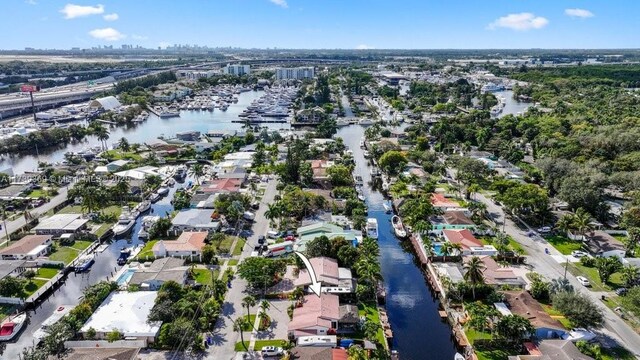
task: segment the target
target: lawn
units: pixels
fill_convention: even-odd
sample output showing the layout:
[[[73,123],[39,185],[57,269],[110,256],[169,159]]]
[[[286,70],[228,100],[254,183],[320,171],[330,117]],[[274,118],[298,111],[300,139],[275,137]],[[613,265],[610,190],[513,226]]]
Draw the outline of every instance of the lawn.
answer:
[[[46,191],[42,189],[35,189],[31,191],[27,196],[31,198],[36,198],[45,197],[46,195]]]
[[[527,254],[526,250],[516,241],[511,237],[510,236],[508,237],[509,243],[509,247],[513,250],[515,251],[520,250],[523,255]],[[493,245],[494,237],[484,236],[480,237],[479,238],[479,239],[483,244],[488,245]]]
[[[159,240],[152,240],[147,242],[136,258],[139,259],[144,259],[148,257],[153,257],[154,255],[152,249],[155,244]]]
[[[371,321],[376,324],[381,324],[380,321],[378,309],[374,303],[358,303],[358,312],[360,316],[365,316],[367,320]],[[380,328],[377,333],[376,337],[376,341],[380,344],[384,346],[386,340],[382,328]]]
[[[287,340],[281,340],[275,339],[273,340],[256,340],[254,348],[256,351],[260,350],[264,347],[269,346],[282,347],[287,344]],[[235,343],[235,352],[242,352],[246,351],[244,346],[242,342]],[[247,338],[244,343],[248,349],[250,342]]]
[[[249,320],[244,323],[243,328],[244,331],[252,331],[254,328],[256,314],[250,314],[249,316]],[[247,319],[246,315],[242,315],[242,316],[245,320]]]
[[[36,277],[43,278],[51,279],[52,278],[59,273],[60,269],[50,268],[39,268],[37,272],[36,273]]]
[[[214,245],[223,252],[227,251],[231,253],[231,247],[235,238],[231,236],[225,236],[223,240]]]
[[[507,360],[509,355],[513,355],[508,351],[504,349],[489,349],[481,350],[475,349],[475,352],[479,360]],[[492,338],[491,334],[486,332],[478,331],[469,327],[465,327],[465,333],[471,345],[473,345],[476,340],[488,340]]]
[[[592,289],[598,291],[609,291],[623,286],[623,282],[620,273],[614,273],[610,278],[607,284],[603,284],[600,280],[597,269],[594,267],[588,267],[584,266],[579,263],[569,264],[569,270],[572,274],[576,275],[583,275],[590,281]]]
[[[106,233],[113,225],[114,224],[105,223],[104,224],[100,224],[100,225],[96,231],[95,230],[95,235],[99,237],[100,237]]]
[[[66,266],[70,263],[78,256],[79,252],[78,250],[68,247],[58,247],[58,249],[54,252],[49,255],[49,259],[55,261],[62,261]]]
[[[560,252],[565,255],[569,255],[573,251],[577,250],[581,250],[582,245],[581,242],[572,240],[564,236],[552,235],[554,236],[545,237],[545,240],[549,242],[553,246]]]
[[[58,211],[58,215],[59,214],[83,213],[83,208],[79,205],[69,205]],[[122,206],[118,205],[111,205],[99,210],[105,214],[114,214],[116,217],[121,215],[122,210]]]
[[[142,156],[141,155],[131,151],[127,152],[117,149],[113,149],[115,150],[109,150],[105,152],[104,156],[109,159],[114,160],[133,160],[138,161],[142,160]]]
[[[194,274],[194,280],[199,283],[205,285],[211,285],[212,283],[212,271],[211,271],[207,269],[195,269],[193,270]]]
[[[227,265],[230,266],[234,266],[238,265],[239,260],[237,259],[230,259],[227,261]]]
[[[92,241],[76,240],[70,247],[81,251],[86,249],[87,248],[93,243]]]
[[[238,256],[242,254],[242,251],[246,242],[244,239],[240,238],[238,238],[235,248],[233,250],[232,255],[234,256]]]
[[[29,297],[30,296],[34,293],[41,287],[48,282],[45,280],[36,279],[32,279],[30,282],[25,285],[24,292],[25,297]]]

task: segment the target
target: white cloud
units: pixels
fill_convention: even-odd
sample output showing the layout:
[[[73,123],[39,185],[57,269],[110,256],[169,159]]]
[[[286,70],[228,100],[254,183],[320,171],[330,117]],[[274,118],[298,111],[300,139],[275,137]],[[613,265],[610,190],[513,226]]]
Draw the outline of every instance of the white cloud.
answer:
[[[109,21],[115,21],[119,19],[119,15],[117,13],[113,13],[111,14],[107,14],[103,16],[104,20]]]
[[[523,12],[525,13],[519,13],[509,14],[505,16],[499,18],[487,26],[490,29],[503,28],[507,28],[519,31],[524,31],[532,29],[539,29],[545,27],[549,22],[546,18],[535,15],[531,13]]]
[[[88,16],[93,15],[98,15],[104,13],[104,6],[100,4],[93,6],[86,6],[71,4],[66,4],[64,8],[59,11],[64,14],[66,19],[71,19],[75,18]]]
[[[360,50],[365,50],[374,49],[374,47],[373,47],[365,44],[361,44],[355,47],[357,48],[355,49]]]
[[[103,28],[101,29],[95,29],[90,31],[88,34],[97,39],[108,41],[117,41],[125,38],[127,36],[112,28]]]
[[[279,6],[284,8],[288,8],[288,5],[286,0],[268,0],[272,3]]]
[[[132,39],[137,40],[148,40],[148,36],[140,35],[136,34],[132,34],[131,37]]]
[[[588,18],[595,16],[591,11],[585,9],[573,8],[568,8],[570,9],[565,9],[565,14],[571,17]]]
[[[25,3],[31,5],[36,5],[38,4],[37,1],[33,0],[25,0]]]

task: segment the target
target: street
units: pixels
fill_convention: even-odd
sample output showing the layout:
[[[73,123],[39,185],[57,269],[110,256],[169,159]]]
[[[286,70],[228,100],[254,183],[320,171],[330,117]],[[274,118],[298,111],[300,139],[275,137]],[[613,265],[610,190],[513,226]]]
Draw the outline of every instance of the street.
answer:
[[[534,267],[535,271],[546,277],[549,280],[565,276],[565,268],[564,263],[559,263],[554,257],[565,257],[551,245],[539,237],[532,238],[528,236],[526,232],[534,229],[529,229],[526,231],[521,230],[512,220],[507,219],[505,224],[505,214],[501,207],[480,193],[476,193],[473,197],[487,206],[487,212],[492,215],[496,223],[504,224],[505,232],[522,245],[528,254],[528,263]],[[637,356],[640,356],[640,336],[610,309],[601,302],[600,294],[588,290],[578,282],[574,275],[566,271],[566,277],[577,291],[587,295],[596,305],[602,309],[605,316],[605,329],[616,335],[624,346]],[[544,253],[547,248],[550,254]]]

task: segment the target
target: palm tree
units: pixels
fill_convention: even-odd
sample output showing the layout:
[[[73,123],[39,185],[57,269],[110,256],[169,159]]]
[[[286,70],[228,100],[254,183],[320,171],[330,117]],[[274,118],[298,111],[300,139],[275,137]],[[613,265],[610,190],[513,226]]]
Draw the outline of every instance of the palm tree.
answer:
[[[562,232],[562,233],[566,234],[575,228],[574,223],[574,218],[573,214],[564,214],[558,221],[555,225],[555,228]]]
[[[281,207],[279,203],[277,202],[273,202],[275,203],[270,203],[268,204],[268,208],[265,212],[264,216],[269,220],[271,225],[273,225],[275,219],[279,219],[279,218],[281,214]]]
[[[199,163],[195,163],[197,164],[192,165],[190,169],[190,172],[195,178],[197,185],[200,185],[200,177],[204,176],[205,173],[203,165]]]
[[[119,140],[118,145],[118,146],[122,151],[127,152],[131,149],[130,145],[128,141],[125,137],[123,137]]]
[[[129,192],[130,190],[130,186],[128,182],[123,180],[117,182],[113,189],[114,192],[121,201],[123,203],[124,199]]]
[[[424,220],[419,220],[414,224],[413,229],[414,231],[422,235],[428,232],[432,227],[430,223]]]
[[[256,305],[256,301],[255,297],[251,295],[248,295],[244,297],[241,304],[242,304],[242,306],[247,308],[247,321],[250,321],[250,308]]]
[[[478,193],[481,189],[481,188],[478,184],[472,183],[474,184],[469,185],[467,189],[467,193],[469,199],[471,197],[476,193]]]
[[[628,288],[632,287],[638,283],[638,279],[640,278],[640,268],[637,267],[632,265],[628,265],[621,269],[621,277],[623,281]]]
[[[263,300],[260,304],[260,311],[258,316],[260,321],[261,327],[267,328],[270,319],[267,313],[267,312],[270,308],[270,304],[267,300]]]
[[[109,132],[105,127],[101,126],[95,128],[94,132],[97,138],[101,141],[102,149],[106,151],[107,146],[106,142],[109,138]]]
[[[574,228],[583,236],[589,231],[593,229],[593,225],[591,223],[591,215],[587,211],[582,208],[578,208],[573,217]]]
[[[571,293],[575,291],[568,279],[564,278],[554,278],[556,279],[552,279],[550,285],[549,290],[551,294],[555,294],[561,292],[567,292]]]
[[[446,262],[446,256],[450,254],[452,250],[452,243],[451,243],[447,241],[442,244],[440,251],[443,257],[443,262]]]
[[[248,321],[241,316],[236,319],[233,323],[233,330],[239,333],[243,347],[244,347],[245,351],[248,351],[247,345],[244,343],[243,332],[245,327]]]
[[[475,290],[476,286],[480,284],[484,284],[484,275],[483,273],[486,268],[485,264],[482,261],[479,257],[473,256],[469,261],[465,263],[463,267],[466,271],[464,275],[464,280],[471,284],[473,298],[475,301]]]

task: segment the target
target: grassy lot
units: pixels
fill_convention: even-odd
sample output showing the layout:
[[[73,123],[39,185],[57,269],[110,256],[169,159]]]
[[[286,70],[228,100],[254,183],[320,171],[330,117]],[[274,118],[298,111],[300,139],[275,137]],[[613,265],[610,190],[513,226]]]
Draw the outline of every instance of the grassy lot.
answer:
[[[376,324],[380,324],[380,320],[378,311],[376,305],[373,303],[358,303],[358,312],[360,316],[365,316],[367,320],[369,320]],[[385,344],[386,340],[382,328],[380,328],[377,333],[376,337],[376,341],[380,344]]]
[[[39,268],[37,272],[36,273],[36,277],[43,278],[51,279],[52,278],[59,273],[60,269],[50,268]]]
[[[568,269],[572,274],[585,276],[589,280],[591,284],[591,288],[595,291],[609,291],[623,286],[623,281],[622,281],[620,273],[614,273],[610,278],[607,284],[603,284],[600,280],[597,269],[594,267],[588,267],[584,266],[579,263],[570,264]]]
[[[232,255],[234,256],[238,256],[242,254],[242,251],[244,246],[246,242],[244,239],[240,238],[238,238],[235,248],[233,250]]]
[[[519,243],[509,236],[509,247],[514,250],[514,251],[519,250],[525,255],[528,253],[526,251]],[[488,245],[493,245],[494,237],[485,236],[479,237],[478,238],[483,244]]]
[[[212,273],[210,270],[204,269],[194,269],[194,280],[199,283],[205,285],[211,285],[212,283]]]
[[[246,331],[252,331],[254,328],[256,314],[250,314],[248,319],[243,326],[243,330]],[[247,316],[246,315],[242,315],[242,317],[246,320],[247,320]]]
[[[559,321],[565,328],[569,329],[573,328],[573,327],[570,321],[561,313],[550,305],[551,304],[546,304],[541,302],[541,304],[546,313],[550,315],[553,318]]]
[[[509,351],[505,349],[501,349],[481,350],[475,349],[475,352],[479,360],[507,360],[509,355],[513,355]],[[491,334],[489,333],[478,331],[472,328],[466,327],[465,329],[465,333],[470,343],[473,344],[476,340],[487,339],[487,340],[492,338]]]
[[[226,236],[223,240],[213,244],[215,246],[223,252],[226,251],[231,252],[231,247],[235,238],[231,236]]]
[[[100,225],[96,231],[95,230],[95,235],[99,237],[100,237],[106,233],[113,225],[114,224],[105,223],[104,224],[100,224]]]
[[[152,249],[155,244],[159,240],[152,240],[147,242],[141,251],[137,256],[136,258],[139,259],[144,259],[147,257],[153,257],[154,255]]]
[[[42,189],[35,189],[31,191],[27,196],[31,198],[35,198],[46,197],[46,191]]]
[[[87,248],[93,243],[92,241],[76,240],[70,247],[81,251],[86,249]]]
[[[620,313],[614,309],[621,307],[624,311],[627,316],[623,319],[630,327],[632,327],[636,332],[640,332],[640,321],[636,317],[631,315],[629,311],[633,312],[635,315],[635,305],[631,304],[628,304],[628,300],[624,301],[628,298],[616,296],[608,296],[604,302],[607,306],[617,314]]]
[[[25,284],[24,293],[25,297],[28,297],[34,293],[47,282],[46,280],[34,279],[26,285]]]
[[[282,347],[288,342],[285,340],[281,340],[275,339],[273,340],[256,340],[254,349],[257,351],[262,349],[264,347],[269,346]],[[246,351],[244,346],[242,342],[235,343],[235,351],[240,352]],[[244,344],[248,349],[250,341],[246,338]]]
[[[78,256],[79,252],[78,250],[68,247],[59,247],[55,252],[49,255],[49,259],[55,261],[62,261],[66,266],[70,263]]]
[[[63,208],[58,212],[59,214],[82,213],[83,211],[82,207],[79,205],[69,205]],[[105,214],[113,214],[116,216],[120,216],[120,215],[122,211],[122,206],[118,205],[111,205],[104,208],[100,211],[104,213]]]
[[[239,261],[238,259],[231,259],[227,261],[227,265],[230,266],[237,266]]]
[[[131,151],[127,152],[117,149],[113,149],[115,150],[110,150],[106,151],[104,156],[107,158],[114,160],[133,160],[138,161],[142,160],[142,156],[141,155]]]
[[[564,255],[569,255],[573,251],[577,250],[581,250],[582,245],[581,242],[572,240],[564,236],[553,235],[545,238],[548,242]]]

